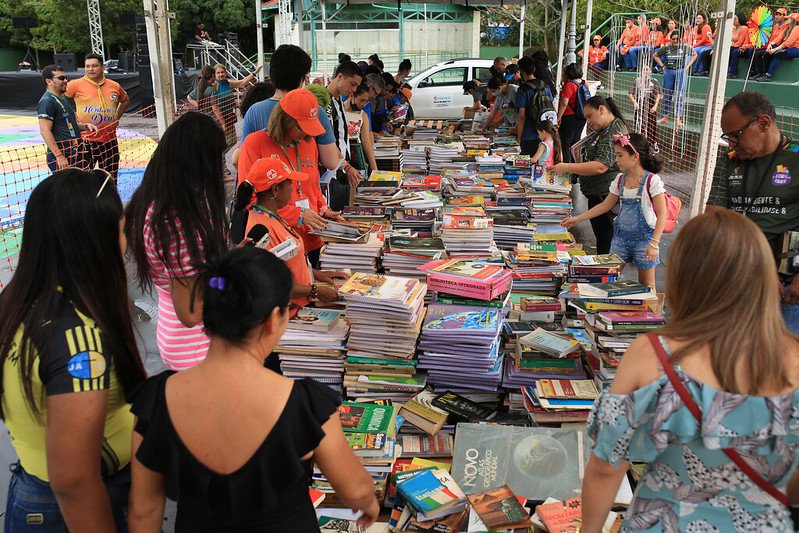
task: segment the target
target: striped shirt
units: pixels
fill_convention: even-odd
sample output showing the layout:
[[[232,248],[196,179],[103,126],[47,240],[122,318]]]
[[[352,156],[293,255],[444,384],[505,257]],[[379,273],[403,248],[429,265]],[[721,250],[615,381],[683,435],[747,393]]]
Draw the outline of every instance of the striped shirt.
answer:
[[[159,254],[167,258],[168,264],[164,262],[156,251],[157,247],[151,225],[153,207],[151,204],[145,217],[144,230],[144,240],[150,271],[150,275],[158,295],[157,344],[163,361],[170,369],[178,371],[193,367],[204,359],[211,341],[204,331],[204,326],[202,322],[191,328],[185,326],[178,317],[173,304],[170,287],[170,279],[192,277],[197,275],[197,270],[192,264],[188,249],[184,242],[180,219],[175,218],[177,234],[170,242],[168,252]],[[200,248],[202,254],[202,242],[199,242]],[[201,305],[200,301],[194,305]]]

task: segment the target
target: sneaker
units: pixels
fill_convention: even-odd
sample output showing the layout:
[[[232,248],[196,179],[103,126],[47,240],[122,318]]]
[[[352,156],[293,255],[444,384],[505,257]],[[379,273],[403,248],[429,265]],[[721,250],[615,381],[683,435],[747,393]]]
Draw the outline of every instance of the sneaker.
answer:
[[[738,79],[738,75],[736,74],[731,74],[727,76],[727,79]]]
[[[764,82],[771,82],[772,80],[772,76],[769,74],[764,74],[764,75],[760,77],[755,81]]]

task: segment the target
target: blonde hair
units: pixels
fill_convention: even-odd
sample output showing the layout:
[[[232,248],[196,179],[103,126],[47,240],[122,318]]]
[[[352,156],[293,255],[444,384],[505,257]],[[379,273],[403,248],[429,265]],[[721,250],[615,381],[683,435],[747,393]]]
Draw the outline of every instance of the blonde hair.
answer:
[[[227,74],[227,70],[226,68],[223,64],[219,63],[218,63],[214,65],[214,72],[219,69],[223,69]]]
[[[707,345],[710,351],[711,367],[723,390],[734,393],[756,394],[760,390],[775,388],[781,390],[790,386],[785,363],[786,346],[799,339],[786,328],[781,312],[775,265],[771,249],[764,235],[757,225],[742,215],[728,210],[714,210],[691,219],[679,232],[671,249],[666,278],[671,319],[659,333],[667,337],[686,342],[674,353],[671,361],[676,362]],[[739,381],[738,372],[746,377],[745,388]]]
[[[281,145],[287,145],[289,142],[289,133],[292,128],[299,127],[298,122],[282,109],[279,103],[273,109],[268,122],[267,133],[272,140]]]

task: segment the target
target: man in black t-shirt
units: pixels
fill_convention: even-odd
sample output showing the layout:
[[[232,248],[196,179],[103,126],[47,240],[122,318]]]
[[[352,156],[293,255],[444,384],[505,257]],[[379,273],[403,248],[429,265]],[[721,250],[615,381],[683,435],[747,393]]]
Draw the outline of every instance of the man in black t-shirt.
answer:
[[[780,132],[777,125],[774,105],[764,94],[756,92],[744,92],[733,97],[724,106],[721,119],[723,137],[733,150],[718,162],[706,207],[710,209],[723,207],[742,213],[759,226],[771,245],[776,257],[781,250],[783,232],[799,230],[799,144],[793,142]],[[799,276],[783,277],[782,311],[787,325],[794,333],[799,331]]]
[[[195,27],[193,34],[194,42],[201,44],[212,41],[210,35],[206,30],[203,22],[198,22]]]
[[[76,118],[74,102],[64,96],[68,81],[63,68],[57,65],[48,65],[41,71],[47,89],[37,105],[37,115],[39,123],[40,132],[47,147],[46,157],[48,167],[52,172],[69,167],[83,167],[85,163],[86,152],[79,132],[87,130],[97,131],[97,125],[79,123]]]

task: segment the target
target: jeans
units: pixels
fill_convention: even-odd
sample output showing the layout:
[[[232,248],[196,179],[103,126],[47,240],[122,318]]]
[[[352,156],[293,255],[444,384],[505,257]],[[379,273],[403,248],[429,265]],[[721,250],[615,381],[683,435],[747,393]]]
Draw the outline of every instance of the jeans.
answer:
[[[665,116],[669,116],[674,105],[676,115],[680,115],[682,111],[682,102],[684,94],[684,87],[687,77],[684,69],[670,69],[666,68],[664,72],[663,77],[664,113]]]
[[[638,54],[647,47],[641,46],[635,46],[630,49],[627,55],[629,58],[629,62],[632,68],[638,68]],[[657,48],[652,49],[652,55],[657,51]]]
[[[614,215],[610,212],[594,217],[590,221],[596,240],[597,254],[608,254],[610,250],[613,234],[613,225]],[[589,209],[602,203],[607,195],[594,195],[586,196]]]
[[[712,49],[712,46],[699,46],[694,48],[694,49],[699,57],[695,63],[693,70],[694,74],[703,71],[701,70],[706,70],[702,62],[699,58],[701,58],[702,53],[707,50]]]
[[[18,462],[10,466],[12,474],[9,485],[4,526],[5,533],[37,532],[48,533],[64,533],[68,531],[55,496],[48,483],[26,472]],[[117,532],[127,532],[127,519],[128,497],[130,486],[130,468],[126,467],[105,480]]]
[[[739,47],[731,47],[728,72],[728,76],[738,76],[739,58],[747,58],[751,57],[752,53],[752,48],[741,51]]]
[[[581,119],[575,114],[563,115],[559,130],[563,154],[563,162],[569,163],[573,162],[571,151],[571,147],[580,140],[585,124],[585,119]]]
[[[89,168],[93,168],[97,165],[110,173],[116,179],[120,161],[120,154],[118,144],[118,139],[105,142],[87,142],[88,150]]]
[[[799,57],[799,48],[787,48],[770,56],[770,63],[767,69],[767,74],[773,77],[777,69],[783,60],[790,60]],[[768,58],[768,53],[763,56]]]
[[[799,333],[799,304],[789,304],[781,303],[782,314],[786,325],[789,330],[794,333]]]

